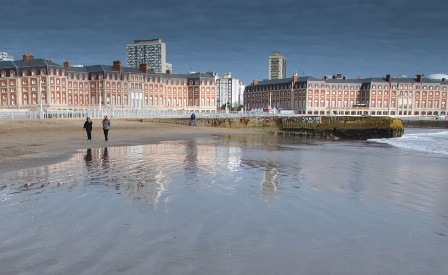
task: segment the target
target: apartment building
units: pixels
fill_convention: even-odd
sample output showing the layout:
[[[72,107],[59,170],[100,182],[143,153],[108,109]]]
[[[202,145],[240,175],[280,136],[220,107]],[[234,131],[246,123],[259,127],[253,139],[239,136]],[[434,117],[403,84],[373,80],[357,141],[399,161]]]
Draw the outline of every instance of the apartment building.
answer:
[[[240,98],[240,82],[238,78],[233,78],[230,72],[229,73],[225,73],[223,77],[217,77],[217,85],[218,93],[217,91],[218,101],[220,106],[224,105],[227,103],[229,108],[234,108],[235,110],[239,107],[241,103]]]
[[[134,40],[134,43],[126,45],[127,66],[137,68],[142,64],[148,64],[149,70],[158,73],[165,73],[167,70],[167,64],[172,72],[172,65],[166,63],[166,44],[160,39],[153,39],[149,40]]]
[[[60,65],[46,59],[34,59],[33,55],[25,54],[23,60],[13,61],[0,61],[0,108],[14,108],[31,109],[41,107],[55,109],[75,108],[79,109],[98,108],[134,108],[176,110],[191,110],[197,112],[215,112],[217,108],[216,94],[217,90],[214,77],[204,73],[185,74],[157,73],[150,70],[148,64],[141,64],[139,68],[123,67],[120,61],[114,61],[112,66],[104,65],[97,65],[78,67],[70,66],[69,62]]]
[[[383,78],[349,79],[345,77],[339,78],[327,78],[319,79],[311,77],[300,77],[296,75],[290,78],[258,81],[254,80],[252,84],[247,86],[244,93],[245,107],[247,111],[260,109],[271,108],[294,110],[298,114],[321,115],[397,115],[410,116],[433,115],[447,115],[447,104],[448,83],[445,78],[439,80],[425,79],[423,75],[418,75],[414,78],[393,78],[390,74]]]
[[[269,55],[269,78],[270,80],[275,79],[284,79],[286,76],[286,57],[282,56],[280,52],[275,51],[270,57]]]

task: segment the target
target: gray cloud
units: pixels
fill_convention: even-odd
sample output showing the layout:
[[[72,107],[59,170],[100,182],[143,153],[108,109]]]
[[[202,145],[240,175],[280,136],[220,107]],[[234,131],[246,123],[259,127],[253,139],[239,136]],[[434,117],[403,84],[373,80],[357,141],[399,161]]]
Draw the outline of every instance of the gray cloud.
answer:
[[[448,24],[448,19],[445,15],[448,2],[440,0],[417,1],[413,0],[375,1],[342,0],[338,1],[325,0],[295,1],[291,0],[267,1],[238,1],[234,0],[212,1],[186,1],[175,0],[159,1],[129,0],[66,1],[44,0],[3,0],[6,9],[0,10],[0,51],[7,51],[19,58],[26,51],[37,57],[49,58],[58,63],[69,59],[72,63],[89,64],[111,64],[113,60],[122,60],[125,64],[125,45],[136,39],[162,38],[167,44],[168,61],[173,63],[175,73],[185,73],[191,68],[198,70],[217,70],[219,74],[229,71],[246,82],[267,77],[267,60],[272,51],[280,51],[287,57],[288,75],[297,72],[319,77],[324,73],[341,73],[351,76],[379,76],[387,74],[447,72],[447,63],[445,29]]]

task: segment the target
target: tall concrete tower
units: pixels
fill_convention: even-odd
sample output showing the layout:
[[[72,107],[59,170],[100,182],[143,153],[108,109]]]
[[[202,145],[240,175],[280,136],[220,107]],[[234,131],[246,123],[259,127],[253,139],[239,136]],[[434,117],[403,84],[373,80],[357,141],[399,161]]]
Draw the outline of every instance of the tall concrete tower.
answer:
[[[286,78],[286,58],[280,54],[281,53],[276,51],[270,56],[269,57],[269,79],[281,79]]]
[[[149,70],[153,70],[159,73],[165,73],[167,69],[166,56],[166,44],[160,39],[153,39],[149,40],[134,40],[135,43],[126,45],[127,66],[139,68],[140,64],[147,64]]]

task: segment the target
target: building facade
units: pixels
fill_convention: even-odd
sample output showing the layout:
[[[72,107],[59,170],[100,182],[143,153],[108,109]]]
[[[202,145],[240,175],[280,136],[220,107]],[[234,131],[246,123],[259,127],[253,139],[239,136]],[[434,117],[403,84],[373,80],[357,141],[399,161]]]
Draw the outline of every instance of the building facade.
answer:
[[[99,65],[76,67],[70,66],[69,62],[60,65],[46,59],[34,59],[32,55],[23,55],[23,60],[15,61],[0,61],[0,108],[12,108],[35,109],[40,107],[52,109],[59,109],[74,108],[78,109],[99,108],[132,108],[174,110],[189,110],[197,112],[213,112],[217,111],[216,84],[215,78],[205,73],[185,74],[158,73],[150,72],[148,64],[141,64],[139,68],[123,67],[120,61],[114,61],[113,66]]]
[[[238,78],[233,78],[230,72],[229,73],[225,73],[223,77],[218,77],[217,82],[218,94],[217,92],[218,101],[221,108],[226,102],[229,107],[235,110],[241,105],[240,98],[240,92],[241,94],[240,86],[240,82]]]
[[[273,52],[273,53],[269,58],[269,78],[270,80],[275,79],[284,79],[286,76],[286,58],[279,53],[281,52]]]
[[[140,64],[146,64],[149,66],[149,70],[158,73],[164,73],[167,71],[166,54],[166,44],[160,39],[152,39],[150,40],[135,40],[133,44],[126,45],[127,66],[130,67],[139,68]],[[173,66],[169,63],[170,67]]]
[[[245,108],[249,111],[270,108],[293,110],[297,114],[320,115],[382,115],[391,116],[395,115],[404,116],[441,115],[447,115],[447,104],[448,83],[446,79],[438,80],[425,79],[423,75],[418,75],[414,78],[393,78],[390,74],[383,78],[349,79],[345,77],[340,79],[330,78],[319,79],[311,77],[302,77],[294,76],[290,78],[274,80],[266,80],[260,81],[254,80],[252,84],[247,86],[244,93]]]

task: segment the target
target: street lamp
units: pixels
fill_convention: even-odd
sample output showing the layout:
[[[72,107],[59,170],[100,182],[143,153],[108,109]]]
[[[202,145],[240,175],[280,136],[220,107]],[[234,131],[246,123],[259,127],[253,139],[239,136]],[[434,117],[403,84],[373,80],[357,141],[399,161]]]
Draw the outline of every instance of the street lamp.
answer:
[[[40,118],[43,118],[43,110],[42,93],[42,86],[41,88],[42,77],[40,74],[37,81],[38,81],[37,85],[38,84],[39,102],[40,108]]]

